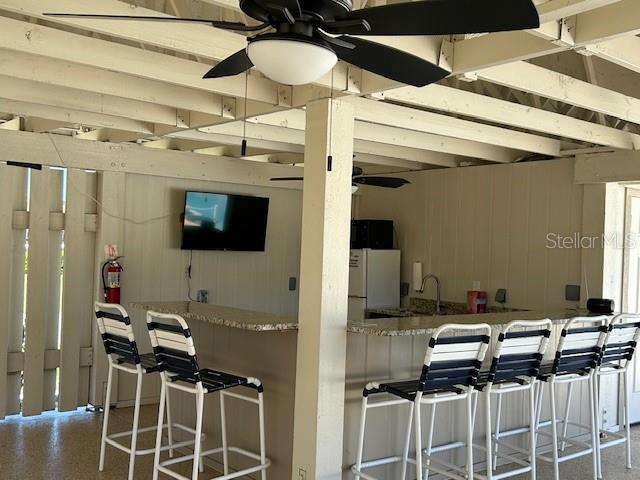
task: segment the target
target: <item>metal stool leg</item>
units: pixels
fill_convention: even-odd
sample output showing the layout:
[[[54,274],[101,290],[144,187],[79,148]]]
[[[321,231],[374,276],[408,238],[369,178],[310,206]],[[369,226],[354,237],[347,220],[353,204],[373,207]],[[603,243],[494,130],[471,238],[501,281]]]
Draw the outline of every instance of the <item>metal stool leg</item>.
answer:
[[[596,438],[600,433],[599,427],[596,426],[596,403],[593,386],[594,379],[594,375],[592,372],[589,378],[589,412],[591,419],[591,447],[593,450],[591,453],[591,457],[593,461],[593,479],[598,480],[598,442]]]
[[[358,471],[360,471],[362,462],[365,427],[367,411],[368,398],[367,396],[363,396],[361,408],[360,428],[359,433],[357,454],[356,467]],[[356,474],[355,480],[360,480],[360,476]]]
[[[158,480],[159,472],[160,455],[162,444],[162,426],[164,422],[164,418],[167,392],[166,380],[162,376],[162,381],[160,398],[160,402],[158,416],[158,420],[156,436],[155,453],[154,457],[153,480]]]
[[[553,458],[554,478],[556,480],[560,480],[559,469],[558,439],[557,424],[556,400],[555,395],[555,386],[552,380],[549,385],[551,416],[552,440],[552,454]]]
[[[536,480],[537,475],[536,442],[536,421],[537,417],[536,414],[535,383],[533,380],[528,392],[529,398],[529,416],[530,424],[529,422],[530,434],[530,457],[531,471],[530,476],[531,480]]]
[[[624,411],[625,433],[626,437],[626,456],[627,468],[630,469],[632,468],[631,454],[631,442],[630,407],[629,388],[629,384],[628,373],[626,372],[622,374],[623,381],[622,384],[623,385],[624,405],[623,409]]]
[[[408,462],[409,448],[410,450],[411,433],[413,422],[414,409],[415,407],[414,403],[409,403],[410,408],[409,409],[408,422],[406,434],[405,444],[403,454],[402,466],[401,475],[401,480],[406,480]]]
[[[197,480],[201,461],[200,457],[201,447],[202,424],[203,420],[204,394],[201,390],[196,393],[196,427],[194,451],[192,474],[192,480]]]
[[[113,378],[113,369],[110,364],[108,370],[108,375],[106,395],[104,403],[103,416],[103,423],[101,443],[99,465],[99,471],[103,471],[104,467],[105,460],[106,440],[108,429],[111,394]]]
[[[428,458],[426,462],[426,466],[424,468],[424,476],[425,480],[429,477],[429,467],[431,463],[430,457],[432,453],[433,438],[435,427],[435,416],[437,404],[433,403],[430,408],[428,434],[427,438],[426,451]]]
[[[137,442],[139,420],[140,406],[142,390],[142,380],[143,374],[141,370],[137,374],[136,392],[133,423],[131,438],[128,480],[134,480],[134,473],[136,456]]]
[[[600,431],[601,427],[599,391],[599,376],[595,375],[592,386],[592,394],[594,399],[595,405],[594,420],[596,427],[595,446],[596,444],[596,457],[598,473],[597,472],[598,478],[602,478],[601,458],[600,437]]]
[[[422,392],[417,392],[415,400],[414,413],[415,421],[414,419],[415,425],[414,426],[415,430],[416,468],[416,480],[423,480],[422,461],[421,420],[421,404]]]
[[[493,470],[493,456],[492,451],[491,410],[491,388],[488,384],[484,395],[485,399],[485,420],[486,464],[486,480],[492,480]]]
[[[263,392],[259,392],[258,394],[259,404],[258,402],[259,411],[260,445],[260,449],[261,463],[262,465],[266,464],[266,452],[265,429],[265,424]],[[267,480],[266,470],[261,470],[261,480]]]
[[[573,383],[569,383],[568,387],[568,391],[565,406],[565,414],[563,420],[563,427],[562,436],[566,439],[568,432],[568,428],[569,424],[568,424],[570,413],[571,400],[573,391]],[[561,443],[560,450],[564,452],[567,443],[563,440]]]
[[[500,428],[502,405],[502,395],[499,395],[497,401],[497,407],[495,425],[495,437],[496,441],[493,448],[493,465],[497,465],[498,457],[498,450],[499,446],[497,441],[500,437]]]
[[[536,408],[536,420],[535,427],[536,425],[535,438],[535,442],[537,446],[538,431],[537,431],[539,427],[542,410],[542,403],[544,392],[544,388],[545,382],[540,381],[536,383],[539,385],[537,389]]]
[[[167,391],[166,400],[167,429],[168,433],[169,451],[169,458],[173,458],[174,454],[173,445],[173,426],[171,410],[170,395],[170,391]]]
[[[221,428],[222,443],[223,463],[223,472],[226,476],[229,472],[228,449],[226,423],[225,394],[221,392],[220,397]]]
[[[468,479],[471,480],[474,478],[473,474],[474,470],[473,465],[473,389],[468,394],[466,403],[467,421],[467,436],[466,440],[467,454],[467,471]]]

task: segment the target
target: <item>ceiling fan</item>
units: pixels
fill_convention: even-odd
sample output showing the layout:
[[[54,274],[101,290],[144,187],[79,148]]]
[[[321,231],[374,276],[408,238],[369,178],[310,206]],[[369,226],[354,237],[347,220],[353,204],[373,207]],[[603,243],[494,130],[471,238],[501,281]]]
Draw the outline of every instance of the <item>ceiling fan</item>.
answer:
[[[424,0],[352,10],[352,0],[239,0],[239,7],[245,14],[261,23],[255,26],[234,22],[188,18],[57,13],[48,13],[44,15],[62,17],[201,23],[227,30],[258,33],[248,39],[247,47],[226,58],[205,74],[204,78],[217,78],[239,74],[255,66],[268,77],[280,83],[295,85],[313,82],[331,70],[339,59],[361,68],[396,81],[419,87],[438,81],[447,76],[449,72],[415,55],[375,42],[363,39],[358,36],[445,35],[519,30],[539,27],[539,17],[532,0]]]
[[[397,177],[393,177],[366,175],[361,167],[353,166],[352,175],[352,193],[355,193],[358,189],[359,185],[366,185],[387,188],[398,188],[410,183],[408,180]],[[276,177],[269,179],[272,181],[302,181],[304,177]]]

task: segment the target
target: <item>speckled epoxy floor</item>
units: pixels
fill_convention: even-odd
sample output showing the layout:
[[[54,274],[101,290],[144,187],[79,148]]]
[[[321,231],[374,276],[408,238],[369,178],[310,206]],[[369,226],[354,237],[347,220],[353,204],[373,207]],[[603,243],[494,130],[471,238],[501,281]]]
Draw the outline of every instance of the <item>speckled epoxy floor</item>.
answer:
[[[107,465],[103,473],[97,471],[102,416],[79,411],[67,414],[48,414],[32,418],[12,417],[0,422],[0,480],[123,480],[127,479],[128,455],[111,448],[107,449]],[[640,476],[640,426],[634,428],[632,450],[636,467],[630,471],[625,468],[624,447],[612,447],[603,453],[603,472],[605,480],[638,480]],[[561,465],[561,480],[581,480],[592,477],[590,456]],[[131,429],[132,408],[112,410],[111,427],[113,431]],[[152,457],[139,457],[136,464],[136,480],[151,480]],[[142,408],[141,427],[153,425],[156,419],[157,405]],[[551,467],[539,461],[538,479],[549,480],[553,478]],[[142,436],[139,442],[143,449],[153,445],[153,435]],[[209,479],[217,474],[208,468],[199,478]],[[179,471],[188,475],[189,463]],[[529,479],[528,474],[513,479]]]

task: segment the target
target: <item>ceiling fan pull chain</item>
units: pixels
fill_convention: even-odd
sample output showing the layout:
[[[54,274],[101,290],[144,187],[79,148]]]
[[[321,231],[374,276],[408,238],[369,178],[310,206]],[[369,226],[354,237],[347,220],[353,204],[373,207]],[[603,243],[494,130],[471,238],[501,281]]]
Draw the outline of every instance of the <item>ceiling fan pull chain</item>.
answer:
[[[244,157],[247,155],[247,141],[246,137],[247,115],[247,108],[248,86],[248,69],[245,72],[245,81],[244,104],[243,127],[243,139],[241,143],[241,156]]]

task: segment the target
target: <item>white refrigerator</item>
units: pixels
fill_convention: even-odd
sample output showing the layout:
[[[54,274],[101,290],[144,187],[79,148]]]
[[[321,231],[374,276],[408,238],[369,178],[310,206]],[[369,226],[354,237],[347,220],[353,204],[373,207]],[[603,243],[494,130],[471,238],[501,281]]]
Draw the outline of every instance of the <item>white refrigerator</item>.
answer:
[[[400,308],[400,250],[355,249],[350,251],[349,268],[349,287],[348,320],[364,320],[367,309],[380,308]]]

